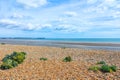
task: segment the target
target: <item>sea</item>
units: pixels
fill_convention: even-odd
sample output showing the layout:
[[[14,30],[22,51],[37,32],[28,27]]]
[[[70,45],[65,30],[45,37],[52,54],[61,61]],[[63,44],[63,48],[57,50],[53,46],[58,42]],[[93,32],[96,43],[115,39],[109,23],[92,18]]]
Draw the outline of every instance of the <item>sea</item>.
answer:
[[[92,42],[96,42],[103,43],[103,42],[108,43],[120,43],[120,38],[46,38],[42,39],[32,39],[34,40],[38,40],[51,41],[55,41],[60,42],[58,41],[63,42],[90,42],[88,43]]]
[[[61,47],[74,48],[78,48],[91,49],[95,49],[110,50],[119,50],[120,52],[120,38],[0,38],[0,43],[10,44],[19,45],[24,45],[41,46],[56,47]]]

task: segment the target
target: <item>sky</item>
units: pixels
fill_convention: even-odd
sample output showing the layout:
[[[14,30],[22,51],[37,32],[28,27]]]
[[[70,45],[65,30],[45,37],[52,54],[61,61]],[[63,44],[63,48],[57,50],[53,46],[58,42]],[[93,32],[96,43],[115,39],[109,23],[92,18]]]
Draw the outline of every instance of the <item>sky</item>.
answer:
[[[120,38],[120,0],[0,0],[0,37],[37,37],[56,38]]]

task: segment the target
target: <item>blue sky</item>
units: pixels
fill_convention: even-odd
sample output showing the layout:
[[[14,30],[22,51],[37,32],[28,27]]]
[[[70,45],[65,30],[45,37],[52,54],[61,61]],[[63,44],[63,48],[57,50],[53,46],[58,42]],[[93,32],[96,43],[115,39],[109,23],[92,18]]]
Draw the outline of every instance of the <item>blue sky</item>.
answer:
[[[0,0],[0,37],[39,37],[58,38],[105,38],[120,38],[120,0]]]

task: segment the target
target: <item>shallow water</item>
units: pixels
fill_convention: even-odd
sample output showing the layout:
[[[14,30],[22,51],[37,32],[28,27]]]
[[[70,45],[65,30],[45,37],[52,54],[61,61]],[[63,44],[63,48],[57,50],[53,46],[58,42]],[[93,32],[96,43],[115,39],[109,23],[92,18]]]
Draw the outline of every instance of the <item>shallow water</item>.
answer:
[[[112,42],[114,43],[110,42],[109,44],[109,42],[105,43],[107,42],[102,43],[101,41],[101,43],[97,42],[88,42],[90,43],[86,42],[82,42],[68,41],[69,42],[65,41],[61,41],[47,40],[30,40],[26,39],[28,40],[16,39],[0,39],[0,43],[12,44],[17,45],[25,45],[40,46],[48,46],[57,47],[61,47],[76,48],[80,48],[89,49],[93,49],[108,50],[120,50],[120,43],[116,43]]]

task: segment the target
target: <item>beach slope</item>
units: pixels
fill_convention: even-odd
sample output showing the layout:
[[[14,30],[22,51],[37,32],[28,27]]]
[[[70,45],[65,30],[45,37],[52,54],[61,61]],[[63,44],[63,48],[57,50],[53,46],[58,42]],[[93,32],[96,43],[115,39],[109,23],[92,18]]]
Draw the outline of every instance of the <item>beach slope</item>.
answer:
[[[120,69],[119,71],[120,65],[120,51],[116,51],[98,50],[94,50],[71,48],[63,48],[49,47],[33,46],[15,45],[10,45],[6,44],[4,45],[0,45],[0,65],[2,62],[2,58],[6,56],[4,55],[11,54],[13,51],[22,52],[20,51],[25,52],[27,53],[27,57],[25,61],[17,67],[7,70],[0,70],[0,80],[10,80],[14,79],[19,80],[119,80],[120,78]],[[99,71],[97,72],[89,71],[88,68],[93,65],[100,61],[102,61],[101,60],[106,62],[107,64],[112,65],[116,65],[118,68],[117,72],[107,73],[103,73]],[[73,60],[72,62],[64,62],[62,61],[65,56],[71,56]],[[45,61],[41,61],[40,59],[41,57],[45,57],[49,60]]]

